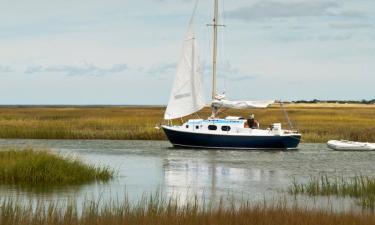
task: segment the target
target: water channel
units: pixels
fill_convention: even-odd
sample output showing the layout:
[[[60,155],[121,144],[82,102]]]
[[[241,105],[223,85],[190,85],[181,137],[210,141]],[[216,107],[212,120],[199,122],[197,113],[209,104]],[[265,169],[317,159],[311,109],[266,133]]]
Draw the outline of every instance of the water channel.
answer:
[[[286,192],[294,178],[299,182],[305,182],[313,176],[324,174],[334,176],[373,175],[375,168],[375,152],[338,152],[327,149],[326,144],[301,144],[298,151],[243,151],[191,149],[174,149],[167,141],[119,141],[97,140],[34,140],[0,139],[0,148],[11,146],[24,147],[31,146],[35,148],[48,149],[70,157],[77,157],[87,163],[113,168],[116,172],[115,179],[107,183],[94,183],[76,186],[50,187],[46,186],[36,187],[22,187],[11,185],[0,185],[1,198],[34,199],[50,201],[73,198],[79,201],[86,199],[122,199],[125,195],[132,201],[137,201],[142,195],[159,192],[168,197],[178,195],[182,201],[186,201],[192,196],[196,196],[207,201],[216,202],[223,198],[229,197],[237,201],[247,200],[252,202],[267,201],[272,201],[283,198],[292,199],[303,205],[314,205],[344,209],[351,209],[356,207],[352,199],[318,198],[301,197],[296,200]]]

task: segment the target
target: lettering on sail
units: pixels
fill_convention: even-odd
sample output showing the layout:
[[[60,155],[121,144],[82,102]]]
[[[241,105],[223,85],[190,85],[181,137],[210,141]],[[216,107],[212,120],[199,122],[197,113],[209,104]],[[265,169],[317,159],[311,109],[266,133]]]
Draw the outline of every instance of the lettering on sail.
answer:
[[[176,100],[189,97],[191,96],[191,93],[182,93],[184,94],[179,94],[174,96],[174,97]]]

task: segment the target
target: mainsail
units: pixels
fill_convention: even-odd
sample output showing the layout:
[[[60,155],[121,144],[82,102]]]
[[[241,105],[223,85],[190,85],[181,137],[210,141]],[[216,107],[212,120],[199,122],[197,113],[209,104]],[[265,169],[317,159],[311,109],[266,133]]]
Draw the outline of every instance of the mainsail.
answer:
[[[194,113],[202,109],[205,105],[203,86],[203,77],[200,66],[197,48],[196,37],[194,30],[193,18],[192,17],[188,28],[182,50],[182,54],[177,67],[177,72],[167,108],[163,119],[169,120],[183,117]]]

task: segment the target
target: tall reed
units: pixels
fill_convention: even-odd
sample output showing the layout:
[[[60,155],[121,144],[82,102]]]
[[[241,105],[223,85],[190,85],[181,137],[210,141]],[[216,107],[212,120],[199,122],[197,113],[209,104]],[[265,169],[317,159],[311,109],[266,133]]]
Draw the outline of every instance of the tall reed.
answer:
[[[355,176],[351,178],[343,178],[345,177],[337,178],[330,178],[326,175],[322,175],[319,177],[311,177],[309,181],[305,184],[301,184],[294,180],[289,188],[289,193],[295,195],[302,194],[306,194],[311,196],[315,196],[319,195],[326,196],[332,195],[346,197],[346,196],[355,198],[359,199],[359,204],[366,208],[375,209],[375,178],[371,177],[363,176]]]
[[[92,165],[87,165],[76,159],[69,157],[64,157],[53,153],[49,151],[37,151],[29,148],[27,149],[12,149],[0,150],[0,184],[20,184],[25,185],[48,184],[64,185],[69,184],[79,184],[94,181],[107,181],[111,179],[114,173],[111,169],[104,167],[96,167]]]
[[[39,201],[37,204],[25,203],[20,203],[15,200],[3,200],[0,204],[0,224],[5,225],[47,224],[62,225],[155,225],[161,224],[176,225],[271,225],[275,224],[280,225],[332,225],[375,224],[375,214],[370,214],[349,212],[341,213],[335,213],[331,211],[321,210],[311,210],[295,207],[289,207],[282,203],[278,203],[270,205],[262,204],[252,204],[248,202],[243,202],[237,204],[233,203],[226,206],[222,204],[212,206],[205,206],[196,201],[182,203],[176,198],[164,199],[160,197],[144,197],[138,202],[133,204],[126,200],[121,202],[116,201],[100,204],[100,202],[87,201],[79,206],[73,200],[67,203],[51,202],[47,203]]]

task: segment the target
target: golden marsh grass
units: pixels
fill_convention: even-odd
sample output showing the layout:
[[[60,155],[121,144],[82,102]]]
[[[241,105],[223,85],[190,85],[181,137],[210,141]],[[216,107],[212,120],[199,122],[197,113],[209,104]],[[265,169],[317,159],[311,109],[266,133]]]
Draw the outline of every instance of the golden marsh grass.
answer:
[[[53,185],[63,185],[80,184],[95,181],[109,181],[113,176],[113,171],[107,168],[103,168],[87,165],[76,159],[65,157],[46,151],[36,151],[32,149],[2,149],[0,152],[0,184],[38,185],[40,184]]]
[[[0,108],[0,138],[21,138],[44,139],[101,139],[124,140],[166,140],[163,131],[153,128],[162,122],[163,114],[165,109],[161,107],[113,107],[91,108],[80,107],[74,108],[65,108]],[[330,139],[348,139],[358,141],[364,141],[375,142],[375,105],[347,104],[291,104],[285,106],[293,123],[303,135],[303,142],[309,142],[313,143],[324,142]],[[273,122],[282,122],[284,127],[288,127],[282,111],[277,105],[267,109],[241,110],[230,110],[222,112],[220,116],[234,115],[247,117],[250,113],[254,113],[261,126],[266,127]],[[207,118],[210,110],[207,108],[198,114],[203,118]],[[182,123],[178,119],[175,123]]]
[[[186,203],[180,204],[178,199],[172,199],[166,200],[156,197],[151,197],[147,198],[143,198],[137,203],[131,204],[128,200],[121,203],[114,201],[105,205],[94,201],[88,201],[79,206],[73,201],[63,204],[56,202],[45,203],[40,201],[33,205],[30,203],[19,204],[16,200],[3,200],[0,204],[0,224],[5,225],[47,224],[62,225],[159,225],[163,224],[168,225],[275,225],[352,225],[357,224],[370,225],[375,224],[375,215],[370,213],[356,213],[352,212],[336,213],[328,210],[313,210],[303,209],[296,207],[288,207],[282,203],[277,203],[273,205],[260,204],[256,205],[248,203],[230,204],[229,208],[221,205],[215,207],[209,206],[201,206],[197,201],[190,203]]]

